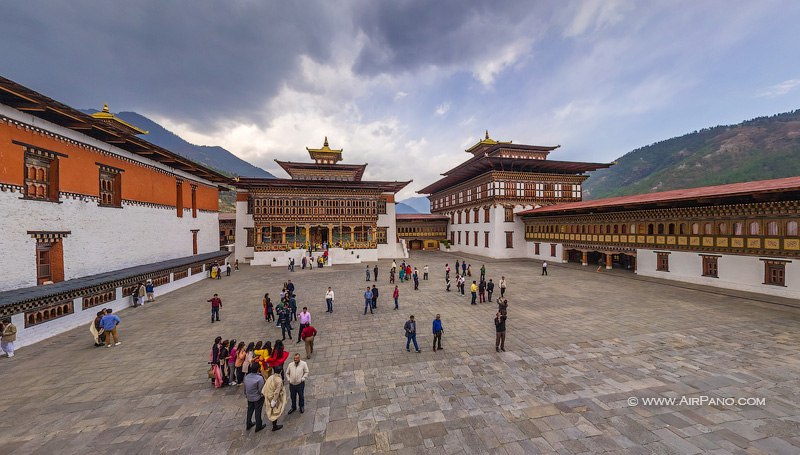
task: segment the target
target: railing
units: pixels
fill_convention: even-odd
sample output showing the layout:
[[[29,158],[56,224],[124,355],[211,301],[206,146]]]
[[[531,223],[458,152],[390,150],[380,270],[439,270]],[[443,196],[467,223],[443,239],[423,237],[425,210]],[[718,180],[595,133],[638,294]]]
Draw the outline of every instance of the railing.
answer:
[[[290,243],[270,243],[258,244],[254,246],[254,251],[258,252],[277,251],[287,251],[293,249],[304,249],[306,245],[302,242],[294,243]],[[340,242],[329,247],[335,248],[337,247],[347,249],[372,249],[377,248],[377,243],[374,241],[358,241],[354,242]]]

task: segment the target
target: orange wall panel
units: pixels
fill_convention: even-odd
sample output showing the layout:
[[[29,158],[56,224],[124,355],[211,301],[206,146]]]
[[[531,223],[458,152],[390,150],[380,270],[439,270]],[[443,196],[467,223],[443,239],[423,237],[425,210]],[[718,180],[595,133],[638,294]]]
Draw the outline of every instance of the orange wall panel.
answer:
[[[122,199],[172,206],[176,205],[176,177],[155,170],[148,167],[111,156],[101,154],[76,145],[67,143],[45,136],[4,124],[0,124],[0,182],[20,185],[24,184],[24,150],[22,146],[13,143],[14,140],[63,154],[69,156],[59,158],[59,191],[99,196],[99,168],[96,163],[100,163],[124,170],[121,177]],[[218,206],[218,192],[215,186],[208,186],[198,183],[198,209],[217,211]],[[193,181],[185,180],[183,186],[183,203],[185,208],[191,208],[191,185]]]

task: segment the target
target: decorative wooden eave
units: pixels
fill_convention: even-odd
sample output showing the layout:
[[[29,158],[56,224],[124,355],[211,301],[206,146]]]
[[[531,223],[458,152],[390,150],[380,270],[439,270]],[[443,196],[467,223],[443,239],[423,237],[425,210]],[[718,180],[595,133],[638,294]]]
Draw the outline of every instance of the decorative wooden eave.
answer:
[[[92,117],[100,120],[105,123],[107,123],[124,130],[133,135],[143,134],[148,134],[148,132],[133,125],[119,118],[110,112],[108,105],[104,103],[102,111],[91,114]]]

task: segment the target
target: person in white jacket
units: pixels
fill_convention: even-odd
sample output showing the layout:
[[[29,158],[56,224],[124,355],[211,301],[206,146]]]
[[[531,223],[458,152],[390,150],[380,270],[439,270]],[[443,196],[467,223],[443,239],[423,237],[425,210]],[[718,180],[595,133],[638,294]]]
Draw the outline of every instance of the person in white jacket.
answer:
[[[331,287],[328,287],[325,297],[327,305],[327,311],[325,311],[331,313],[333,312],[334,292]]]
[[[304,394],[305,382],[309,374],[309,370],[306,362],[302,361],[299,354],[295,354],[292,363],[289,364],[286,370],[286,378],[289,383],[290,394],[292,407],[288,413],[289,414],[293,413],[297,408],[297,400],[299,396],[299,407],[301,415],[304,411]]]

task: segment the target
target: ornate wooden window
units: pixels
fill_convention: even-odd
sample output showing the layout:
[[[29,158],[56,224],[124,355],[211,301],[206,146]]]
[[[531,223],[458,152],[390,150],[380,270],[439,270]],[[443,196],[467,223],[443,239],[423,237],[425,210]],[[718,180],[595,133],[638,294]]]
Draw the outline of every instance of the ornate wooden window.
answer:
[[[196,192],[197,188],[197,185],[191,185],[191,199],[192,217],[195,218],[197,217],[197,196]]]
[[[455,244],[455,231],[451,231],[450,234],[450,244]]]
[[[473,240],[475,241],[473,243],[477,248],[478,244],[478,231],[474,231],[474,236]]]
[[[474,223],[478,223],[479,221],[479,209],[477,208],[476,207],[473,211],[473,218]]]
[[[488,231],[484,231],[484,246],[485,248],[489,248],[489,236],[490,232]]]
[[[511,207],[506,207],[504,211],[505,217],[505,222],[513,222],[514,220],[513,208]]]
[[[58,169],[58,155],[54,153],[31,148],[26,148],[24,163],[25,167],[24,190],[24,198],[33,199],[55,202],[59,202]]]
[[[461,242],[461,231],[458,231],[458,242],[457,242],[460,246]]]
[[[489,207],[485,207],[484,210],[484,221],[485,223],[489,223],[490,221],[490,209]]]
[[[713,225],[711,222],[708,222],[704,223],[703,231],[704,235],[712,235],[713,233]]]
[[[665,234],[665,227],[663,223],[659,223],[657,226],[657,232],[660,236],[661,235]]]
[[[669,272],[669,252],[657,252],[657,271],[662,271]]]
[[[455,212],[451,212],[450,215],[450,224],[455,224]]]
[[[253,247],[255,242],[254,241],[254,228],[244,228],[246,232],[246,246],[249,247]]]
[[[465,245],[469,246],[470,244],[470,232],[468,231],[464,231],[465,241]]]
[[[458,214],[458,224],[462,224],[462,212],[460,210],[456,213]]]
[[[797,236],[798,234],[798,223],[795,221],[791,221],[786,224],[786,235],[789,236]]]
[[[121,174],[122,170],[97,163],[100,167],[99,172],[99,192],[100,198],[99,205],[106,207],[121,207]]]
[[[759,222],[755,221],[751,221],[749,225],[749,234],[752,235],[760,235],[760,226]]]
[[[543,196],[545,198],[554,198],[555,196],[555,185],[552,183],[545,183],[543,186],[543,191],[544,189]]]
[[[734,224],[733,235],[734,235],[738,236],[743,235],[743,223],[741,222],[735,222]]]
[[[718,224],[718,233],[721,235],[727,235],[727,223],[723,222]]]
[[[764,260],[765,268],[764,284],[780,286],[785,286],[785,269],[786,261]]]
[[[382,198],[378,200],[377,205],[377,213],[380,214],[386,214],[387,212],[387,201]]]
[[[719,256],[713,255],[701,255],[702,259],[703,271],[703,276],[710,277],[718,278],[718,260]]]
[[[767,223],[767,235],[774,236],[775,236],[779,235],[778,224],[776,221],[771,221]]]
[[[469,224],[470,222],[470,211],[469,209],[465,209],[464,212],[465,224]]]
[[[183,201],[182,180],[178,179],[176,182],[176,211],[177,217],[183,217]]]
[[[655,233],[654,228],[654,224],[650,223],[647,227],[647,233],[648,235],[652,235]]]
[[[691,229],[693,235],[698,235],[700,232],[700,228],[699,223],[696,222],[692,224]]]
[[[540,243],[534,243],[534,253],[535,255],[539,255],[540,253]]]
[[[386,227],[378,227],[376,234],[376,242],[379,244],[387,244],[388,242],[388,228]]]
[[[555,244],[551,244],[550,247],[550,256],[552,257],[556,257],[556,253],[557,245]]]
[[[506,248],[508,249],[513,248],[513,232],[511,231],[507,231],[505,232],[506,242]]]
[[[49,232],[51,231],[28,231],[28,234],[32,236],[36,241],[36,260],[37,284],[40,285],[50,282],[55,283],[64,281],[63,238],[69,235],[70,231]]]

